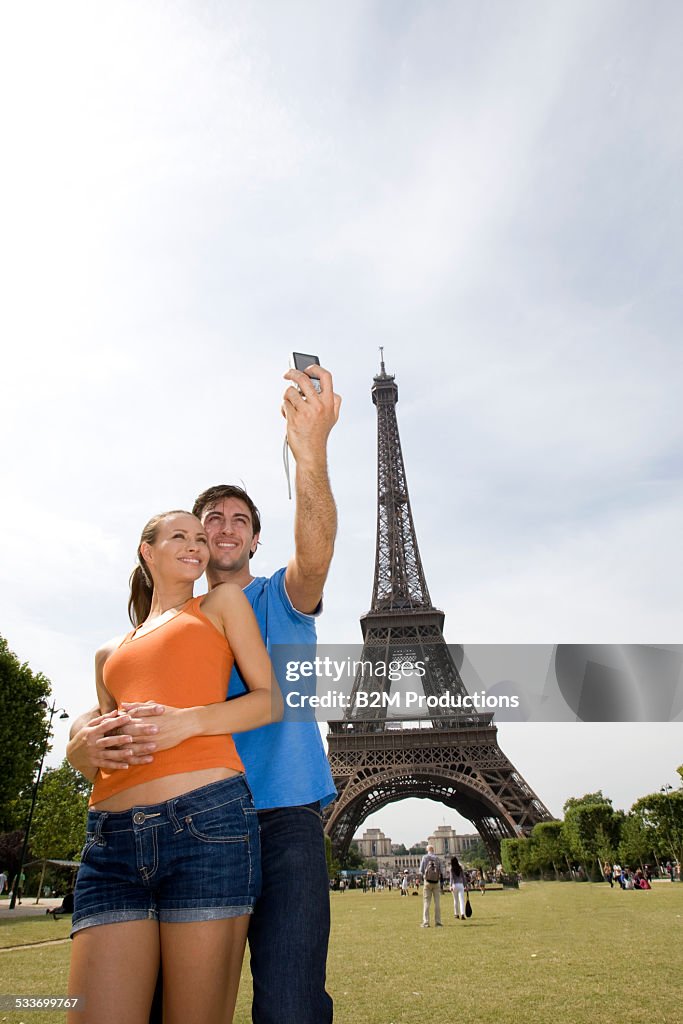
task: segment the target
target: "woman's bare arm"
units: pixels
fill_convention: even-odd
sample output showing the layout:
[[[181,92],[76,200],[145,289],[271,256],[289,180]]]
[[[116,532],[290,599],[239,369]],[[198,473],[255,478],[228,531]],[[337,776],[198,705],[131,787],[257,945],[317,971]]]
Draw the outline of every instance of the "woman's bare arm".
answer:
[[[169,749],[193,736],[230,734],[250,730],[280,719],[283,712],[282,697],[253,611],[241,588],[234,584],[223,584],[214,589],[202,602],[201,610],[226,637],[248,690],[246,694],[231,700],[204,706],[177,708],[166,705],[163,715],[155,720],[159,730],[154,739],[157,750]],[[122,708],[136,717],[139,706],[123,703]]]
[[[148,733],[152,727],[146,724],[132,724],[130,715],[119,712],[111,695],[104,685],[103,676],[104,665],[111,652],[120,644],[120,639],[114,639],[98,650],[95,661],[96,685],[99,705],[80,715],[71,728],[66,754],[69,763],[89,780],[93,782],[99,769],[110,771],[127,768],[129,764],[141,764],[153,760],[149,755],[147,738],[143,733]]]

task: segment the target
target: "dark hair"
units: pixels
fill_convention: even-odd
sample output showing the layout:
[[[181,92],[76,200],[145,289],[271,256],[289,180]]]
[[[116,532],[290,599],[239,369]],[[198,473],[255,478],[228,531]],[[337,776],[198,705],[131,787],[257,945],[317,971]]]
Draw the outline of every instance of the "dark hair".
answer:
[[[451,858],[451,871],[456,878],[459,874],[463,874],[463,870],[456,855]]]
[[[251,512],[253,535],[261,534],[261,524],[259,510],[245,490],[237,485],[214,485],[201,493],[195,501],[192,511],[194,515],[201,519],[204,512],[216,506],[219,502],[229,498],[236,498],[243,502]],[[251,551],[249,557],[252,558],[255,552]]]
[[[136,627],[145,621],[150,611],[154,587],[149,569],[141,553],[141,547],[143,543],[153,544],[156,540],[160,523],[168,517],[174,515],[191,515],[188,511],[179,509],[169,511],[156,515],[149,520],[142,531],[137,551],[137,557],[138,563],[132,572],[129,580],[130,588],[130,594],[128,604],[128,612],[131,623]]]

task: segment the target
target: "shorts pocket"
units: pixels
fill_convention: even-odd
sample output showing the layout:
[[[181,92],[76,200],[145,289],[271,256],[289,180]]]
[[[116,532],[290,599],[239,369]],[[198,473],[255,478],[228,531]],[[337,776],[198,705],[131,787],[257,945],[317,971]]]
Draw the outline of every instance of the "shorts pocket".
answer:
[[[210,843],[240,843],[248,840],[248,826],[245,814],[245,809],[242,801],[232,801],[231,803],[195,811],[185,816],[183,820],[191,834],[200,841]]]
[[[86,839],[80,855],[80,863],[86,863],[89,855],[95,846],[103,846],[107,844],[100,838],[99,842],[94,833],[86,833]]]

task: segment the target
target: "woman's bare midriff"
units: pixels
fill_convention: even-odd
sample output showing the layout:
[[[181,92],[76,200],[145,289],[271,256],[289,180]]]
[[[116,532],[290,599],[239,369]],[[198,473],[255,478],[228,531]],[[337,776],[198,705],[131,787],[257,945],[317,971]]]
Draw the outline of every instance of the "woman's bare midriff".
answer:
[[[223,767],[217,767],[170,775],[131,787],[91,806],[91,810],[118,812],[125,811],[132,808],[161,803],[207,785],[241,774],[235,770]]]

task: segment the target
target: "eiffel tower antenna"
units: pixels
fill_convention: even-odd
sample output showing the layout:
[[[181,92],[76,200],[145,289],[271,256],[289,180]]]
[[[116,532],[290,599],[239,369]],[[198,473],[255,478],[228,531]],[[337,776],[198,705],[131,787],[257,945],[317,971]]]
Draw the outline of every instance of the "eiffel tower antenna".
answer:
[[[327,809],[326,831],[338,853],[345,854],[356,830],[368,816],[389,803],[413,796],[437,800],[472,822],[486,844],[493,863],[498,864],[501,838],[527,834],[537,822],[553,818],[499,747],[492,714],[478,714],[472,711],[432,710],[424,721],[387,719],[387,703],[393,686],[385,671],[390,662],[422,662],[426,673],[413,683],[416,690],[420,682],[427,698],[454,697],[467,695],[455,659],[443,636],[444,613],[432,605],[418,546],[397,422],[398,387],[394,375],[386,373],[383,350],[380,346],[380,373],[374,376],[371,392],[377,411],[377,531],[375,568],[371,608],[361,619],[363,649],[345,721],[329,723],[328,754],[339,798]]]

